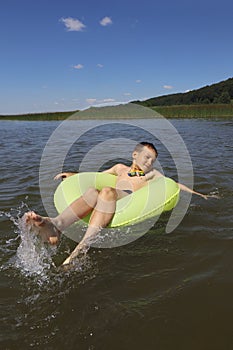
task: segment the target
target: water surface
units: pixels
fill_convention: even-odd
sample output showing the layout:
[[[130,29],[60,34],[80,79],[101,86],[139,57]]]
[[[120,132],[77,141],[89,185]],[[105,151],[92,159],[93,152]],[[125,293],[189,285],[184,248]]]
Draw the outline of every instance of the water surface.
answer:
[[[63,271],[58,267],[66,256],[66,251],[73,248],[75,244],[64,236],[61,245],[56,249],[45,247],[35,240],[27,237],[27,233],[17,226],[17,218],[30,209],[46,215],[39,191],[39,166],[42,153],[48,139],[59,123],[55,122],[34,122],[0,121],[0,148],[1,166],[0,189],[1,201],[0,205],[1,295],[1,349],[8,349],[117,349],[231,349],[233,342],[232,327],[233,319],[232,284],[233,262],[232,197],[233,193],[232,120],[171,120],[182,136],[191,155],[194,171],[195,189],[204,193],[218,193],[221,199],[206,201],[198,197],[193,197],[187,213],[180,225],[169,235],[165,234],[165,227],[169,214],[165,214],[147,234],[130,244],[112,249],[90,249],[87,259],[81,259],[71,271]],[[64,170],[76,171],[86,152],[103,139],[103,130],[97,130],[93,133],[84,135],[71,149],[65,161]],[[134,133],[133,129],[120,126],[119,130],[107,127],[111,137],[147,138],[158,145],[160,163],[167,176],[176,178],[176,172],[168,151],[150,135]],[[96,165],[94,159],[86,165],[89,170]],[[80,121],[80,128],[87,123],[91,126],[91,121]],[[153,120],[144,120],[147,126],[152,127]],[[110,154],[113,150],[104,150]]]

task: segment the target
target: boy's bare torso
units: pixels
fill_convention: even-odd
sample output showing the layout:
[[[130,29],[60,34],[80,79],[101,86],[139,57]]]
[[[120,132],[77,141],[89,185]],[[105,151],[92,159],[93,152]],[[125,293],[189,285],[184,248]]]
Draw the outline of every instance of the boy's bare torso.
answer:
[[[133,192],[145,186],[148,181],[156,177],[157,176],[163,176],[159,172],[154,169],[153,169],[144,176],[136,176],[130,177],[128,174],[131,168],[123,164],[117,164],[117,165],[113,167],[114,171],[109,171],[110,173],[114,173],[117,177],[116,189],[121,190],[129,190]]]

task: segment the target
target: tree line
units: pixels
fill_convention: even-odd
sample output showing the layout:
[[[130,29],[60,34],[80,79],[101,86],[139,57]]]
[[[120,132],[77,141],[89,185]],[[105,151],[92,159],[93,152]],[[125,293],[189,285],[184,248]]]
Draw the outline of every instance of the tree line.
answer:
[[[172,94],[151,98],[147,100],[143,101],[133,101],[133,103],[140,104],[147,107],[160,106],[182,105],[203,104],[228,104],[232,103],[233,99],[233,77],[228,79],[211,85],[208,85],[199,89],[190,91],[185,93],[180,93]]]

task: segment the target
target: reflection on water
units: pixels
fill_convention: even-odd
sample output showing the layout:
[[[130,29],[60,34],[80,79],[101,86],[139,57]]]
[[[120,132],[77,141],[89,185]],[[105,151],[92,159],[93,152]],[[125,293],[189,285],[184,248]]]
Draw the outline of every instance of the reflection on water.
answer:
[[[46,215],[40,196],[38,172],[42,151],[49,137],[58,124],[57,122],[0,122],[1,145],[0,212],[1,289],[2,301],[0,342],[3,349],[25,349],[29,348],[62,349],[66,347],[73,349],[170,349],[230,349],[232,345],[232,272],[233,261],[232,200],[233,190],[232,170],[233,166],[232,149],[232,121],[186,120],[172,121],[183,138],[191,154],[195,176],[195,189],[205,193],[218,193],[221,198],[206,201],[194,196],[189,209],[180,226],[171,234],[165,235],[164,229],[170,213],[165,213],[146,235],[128,245],[111,249],[101,249],[93,248],[68,271],[59,266],[76,243],[64,236],[58,248],[42,245],[35,235],[25,229],[23,222],[19,220],[27,210],[33,210]],[[89,135],[74,144],[65,161],[64,170],[76,171],[92,138],[93,145],[101,139],[101,133],[97,130],[94,135]],[[155,139],[147,139],[158,146],[160,163],[166,175],[176,179],[176,171],[167,150]],[[127,130],[111,130],[115,133],[136,139],[145,135],[134,135],[131,128],[129,135]],[[147,120],[148,128],[154,120]],[[182,193],[182,201],[187,196]]]

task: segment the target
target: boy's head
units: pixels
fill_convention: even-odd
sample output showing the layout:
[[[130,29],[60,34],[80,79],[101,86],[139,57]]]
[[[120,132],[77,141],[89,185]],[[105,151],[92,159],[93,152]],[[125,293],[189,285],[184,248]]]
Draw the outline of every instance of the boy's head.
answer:
[[[135,146],[134,152],[135,151],[140,153],[145,147],[146,147],[151,150],[154,151],[155,155],[156,153],[156,159],[158,155],[158,152],[154,145],[152,143],[146,142],[141,142],[139,143]]]
[[[136,145],[132,155],[133,159],[133,164],[138,167],[145,172],[145,173],[149,171],[153,168],[153,164],[155,161],[158,155],[158,151],[157,150],[153,144],[148,142],[141,142]]]

